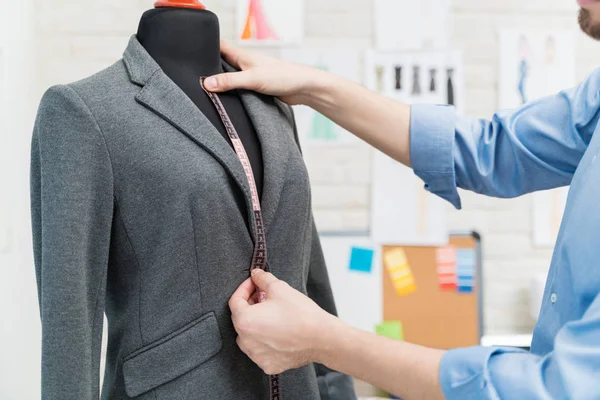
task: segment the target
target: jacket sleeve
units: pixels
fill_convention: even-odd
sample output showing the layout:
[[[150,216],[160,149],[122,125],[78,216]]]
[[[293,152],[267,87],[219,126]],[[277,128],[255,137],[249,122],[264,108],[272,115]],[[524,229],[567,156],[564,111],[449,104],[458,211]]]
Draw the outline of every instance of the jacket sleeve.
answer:
[[[42,99],[33,133],[31,159],[31,202],[34,255],[42,330],[42,399],[61,399],[86,400],[99,399],[99,375],[102,331],[109,247],[113,210],[113,179],[108,150],[97,123],[82,99],[69,86],[59,86],[49,89]]]
[[[307,283],[307,295],[323,309],[333,315],[337,315],[337,312],[324,257],[317,229],[312,216],[311,217],[311,244],[309,273]],[[355,392],[353,379],[345,374],[332,370],[321,364],[314,364],[319,386],[320,395],[322,400],[352,400],[357,398]],[[295,139],[298,146],[300,148],[297,128],[292,108],[278,103],[283,110],[293,126]]]

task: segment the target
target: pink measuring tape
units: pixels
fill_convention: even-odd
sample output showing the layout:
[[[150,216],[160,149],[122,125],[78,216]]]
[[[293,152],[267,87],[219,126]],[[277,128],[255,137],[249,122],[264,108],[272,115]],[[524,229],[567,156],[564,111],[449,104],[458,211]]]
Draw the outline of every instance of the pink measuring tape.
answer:
[[[200,78],[200,84],[213,103],[222,121],[231,140],[236,154],[242,165],[251,190],[252,203],[254,214],[256,233],[256,237],[251,265],[251,270],[258,268],[267,271],[267,254],[266,237],[260,201],[253,173],[250,162],[242,142],[219,97],[215,94],[205,89],[204,84],[204,78]],[[270,385],[270,400],[282,400],[279,378],[278,374],[269,377]],[[266,299],[266,293],[260,291],[259,296],[259,301],[263,303]]]

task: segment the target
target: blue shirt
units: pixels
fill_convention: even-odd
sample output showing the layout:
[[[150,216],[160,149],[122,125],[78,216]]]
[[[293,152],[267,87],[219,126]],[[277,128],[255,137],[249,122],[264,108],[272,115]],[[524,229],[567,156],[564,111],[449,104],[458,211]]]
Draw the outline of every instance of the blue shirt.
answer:
[[[411,115],[411,160],[416,174],[423,179],[428,190],[446,199],[459,209],[461,205],[457,187],[496,197],[513,197],[534,191],[570,185],[566,209],[554,252],[539,319],[534,332],[531,353],[514,349],[477,347],[447,351],[442,360],[440,374],[442,388],[448,399],[537,399],[600,399],[600,184],[600,135],[599,130],[600,104],[600,69],[596,71],[576,88],[527,104],[516,110],[498,113],[490,120],[474,119],[457,116],[453,108],[447,106],[413,105]]]

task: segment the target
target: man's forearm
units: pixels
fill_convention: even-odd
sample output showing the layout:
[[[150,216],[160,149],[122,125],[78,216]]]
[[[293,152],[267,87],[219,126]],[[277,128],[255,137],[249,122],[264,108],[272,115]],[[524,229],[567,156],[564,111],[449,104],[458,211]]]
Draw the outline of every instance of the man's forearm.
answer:
[[[353,82],[321,71],[315,77],[305,95],[305,104],[314,109],[384,153],[410,167],[410,106],[394,101]]]
[[[358,378],[407,400],[427,399],[432,400],[444,400],[439,379],[439,367],[444,352],[382,337],[371,333],[360,331],[336,321],[332,326],[322,333],[318,348],[319,362],[333,369]]]

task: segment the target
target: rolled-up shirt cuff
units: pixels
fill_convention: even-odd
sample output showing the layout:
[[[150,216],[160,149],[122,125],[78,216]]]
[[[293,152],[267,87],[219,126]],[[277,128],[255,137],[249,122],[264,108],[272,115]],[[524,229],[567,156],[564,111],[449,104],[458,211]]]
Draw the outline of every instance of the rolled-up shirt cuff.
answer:
[[[410,144],[411,162],[414,171],[425,183],[425,189],[447,200],[457,208],[461,209],[461,201],[457,190],[454,157],[455,130],[456,116],[454,108],[449,106],[416,104],[411,106]]]
[[[447,351],[443,357],[440,366],[440,382],[444,395],[447,400],[463,400],[500,399],[494,386],[491,381],[490,367],[490,360],[496,355],[507,353],[522,352],[516,349],[506,348],[482,347],[472,347]]]

